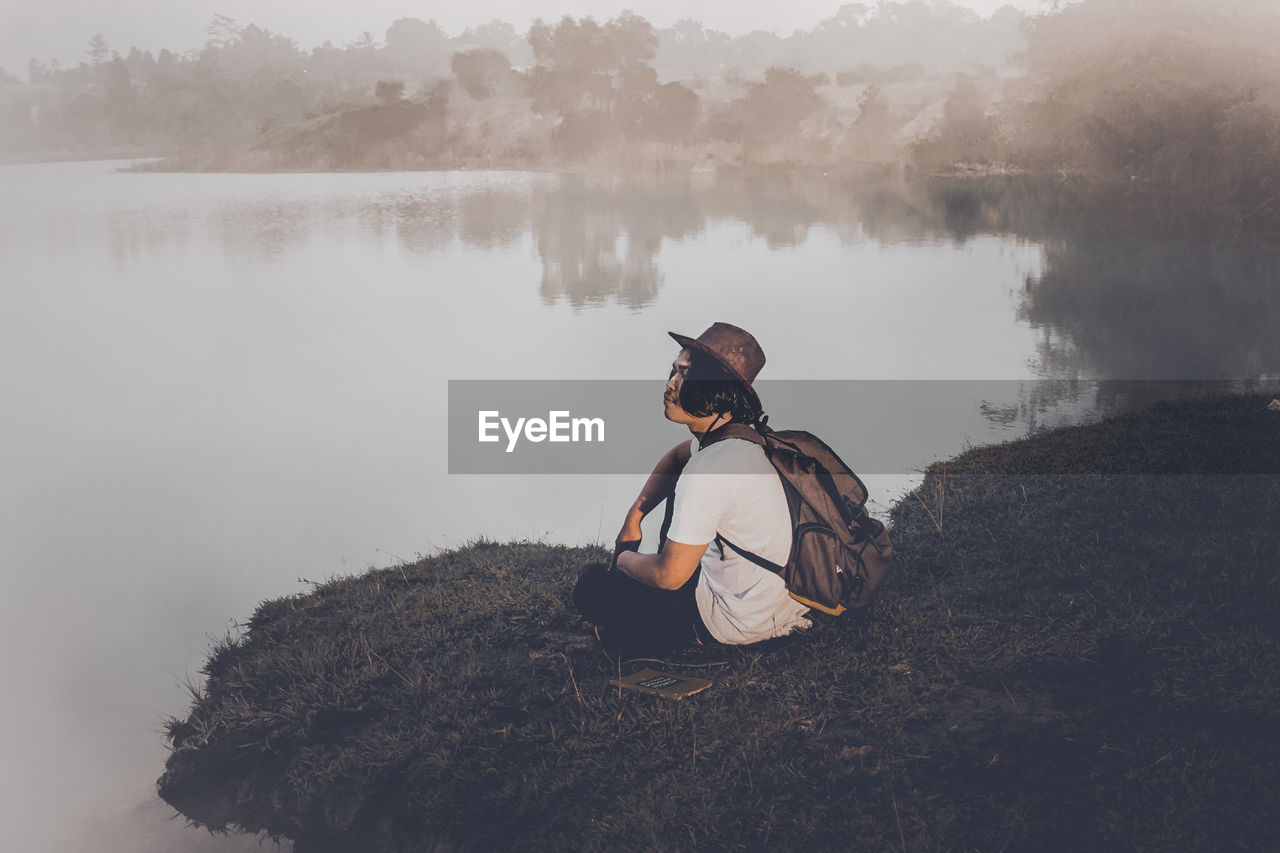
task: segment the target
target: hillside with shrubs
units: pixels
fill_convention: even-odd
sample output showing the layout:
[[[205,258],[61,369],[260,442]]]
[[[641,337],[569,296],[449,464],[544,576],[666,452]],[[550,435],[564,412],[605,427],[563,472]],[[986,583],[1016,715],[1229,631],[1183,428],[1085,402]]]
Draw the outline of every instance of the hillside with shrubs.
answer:
[[[1242,221],[1273,215],[1280,189],[1280,92],[1271,84],[1280,74],[1280,10],[1259,0],[1218,7],[1187,0],[1081,0],[1029,18],[1008,6],[986,19],[949,2],[849,3],[813,28],[784,37],[761,31],[734,37],[687,19],[663,29],[630,12],[602,23],[588,17],[535,22],[525,34],[498,20],[451,37],[432,21],[397,19],[379,40],[367,32],[345,47],[301,48],[286,36],[219,16],[208,25],[206,45],[187,54],[114,51],[103,34],[89,40],[84,61],[72,69],[32,59],[24,81],[10,73],[0,74],[0,157],[11,160],[170,155],[161,168],[254,171],[496,168],[616,170],[629,174],[765,168],[848,171],[872,164],[936,173],[1029,173],[1066,180],[1122,185],[1181,204],[1219,209]]]

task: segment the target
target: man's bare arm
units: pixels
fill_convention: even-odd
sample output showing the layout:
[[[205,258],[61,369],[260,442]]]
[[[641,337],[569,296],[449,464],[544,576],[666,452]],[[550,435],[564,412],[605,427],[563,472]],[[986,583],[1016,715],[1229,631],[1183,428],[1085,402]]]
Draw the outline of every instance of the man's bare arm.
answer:
[[[659,554],[642,554],[625,550],[617,556],[617,568],[641,583],[658,588],[672,590],[678,589],[694,574],[709,543],[701,545],[689,545],[668,539]]]
[[[628,543],[638,543],[642,537],[641,522],[650,512],[664,500],[672,496],[679,476],[685,465],[691,457],[691,441],[684,441],[677,445],[660,459],[647,480],[639,495],[628,510],[622,529],[617,538],[617,544]]]

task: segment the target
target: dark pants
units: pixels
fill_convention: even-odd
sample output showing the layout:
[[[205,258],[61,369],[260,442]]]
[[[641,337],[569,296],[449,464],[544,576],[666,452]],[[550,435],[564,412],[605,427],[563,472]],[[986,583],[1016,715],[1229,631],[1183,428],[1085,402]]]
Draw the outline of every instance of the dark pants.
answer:
[[[591,564],[584,568],[573,593],[574,604],[586,620],[602,629],[602,637],[607,647],[624,653],[662,655],[689,645],[696,641],[713,642],[701,620],[695,598],[695,590],[700,573],[699,568],[680,589],[672,591],[648,586],[617,570],[609,571],[606,564]]]

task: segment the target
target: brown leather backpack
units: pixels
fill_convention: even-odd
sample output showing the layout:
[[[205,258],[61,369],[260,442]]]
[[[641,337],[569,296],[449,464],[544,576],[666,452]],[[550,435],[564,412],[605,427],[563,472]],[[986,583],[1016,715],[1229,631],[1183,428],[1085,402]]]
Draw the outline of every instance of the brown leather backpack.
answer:
[[[893,548],[886,527],[866,513],[867,489],[861,480],[825,443],[807,431],[773,431],[763,419],[754,427],[734,422],[712,432],[701,446],[728,438],[741,438],[762,446],[764,453],[781,477],[793,527],[791,552],[786,564],[780,566],[717,536],[718,545],[729,547],[747,559],[782,576],[790,595],[802,603],[833,615],[869,605],[892,568]]]

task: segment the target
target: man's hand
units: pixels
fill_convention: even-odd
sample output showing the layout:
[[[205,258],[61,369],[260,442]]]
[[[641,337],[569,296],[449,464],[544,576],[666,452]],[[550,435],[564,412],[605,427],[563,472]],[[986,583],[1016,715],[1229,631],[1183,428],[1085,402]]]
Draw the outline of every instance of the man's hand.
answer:
[[[627,551],[638,552],[642,538],[641,522],[652,509],[664,500],[672,499],[677,478],[691,456],[691,442],[687,440],[678,444],[662,458],[654,468],[640,494],[629,509],[621,530],[615,540],[614,555],[610,562],[610,569],[617,568],[618,555]]]
[[[616,568],[617,557],[623,551],[638,551],[643,537],[641,525],[644,515],[637,506],[633,506],[628,512],[622,528],[615,539],[615,545],[613,557],[610,563],[610,569]]]
[[[635,547],[628,550],[635,550],[643,537],[640,521],[641,517],[633,509],[628,515],[627,519],[615,540],[615,545],[621,546],[624,543],[635,543]]]
[[[615,541],[615,546],[609,566],[609,570],[614,570],[617,566],[617,561],[620,554],[625,551],[629,551],[638,552],[643,538],[639,532],[634,533],[634,538],[627,538],[632,535],[624,528]]]

